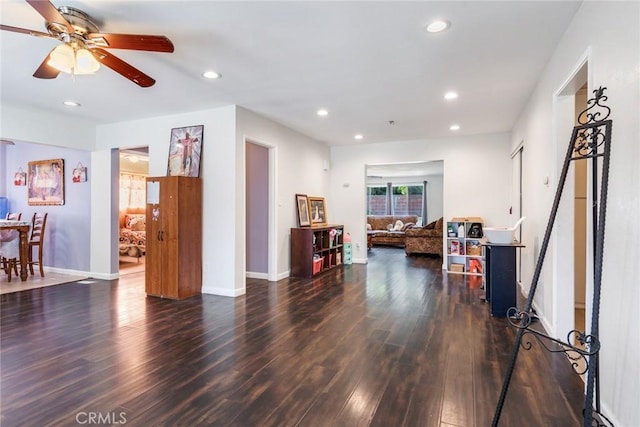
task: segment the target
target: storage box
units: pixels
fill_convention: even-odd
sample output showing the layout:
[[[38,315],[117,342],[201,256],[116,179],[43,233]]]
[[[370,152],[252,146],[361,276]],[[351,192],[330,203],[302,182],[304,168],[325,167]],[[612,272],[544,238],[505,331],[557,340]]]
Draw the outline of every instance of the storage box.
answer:
[[[322,257],[313,260],[313,273],[314,275],[318,273],[322,270],[322,268],[324,257]]]
[[[464,272],[465,270],[465,264],[451,263],[449,267],[449,271],[454,272]]]
[[[466,244],[466,254],[469,256],[481,256],[481,246],[479,241],[467,241]]]

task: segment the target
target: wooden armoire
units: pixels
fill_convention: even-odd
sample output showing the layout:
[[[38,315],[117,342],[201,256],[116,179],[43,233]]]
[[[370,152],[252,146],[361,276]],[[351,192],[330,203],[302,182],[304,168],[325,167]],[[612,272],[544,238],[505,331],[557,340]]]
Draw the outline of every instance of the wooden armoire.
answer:
[[[202,182],[200,178],[179,176],[147,177],[146,232],[146,250],[145,287],[147,295],[173,299],[181,299],[200,294],[202,283]]]

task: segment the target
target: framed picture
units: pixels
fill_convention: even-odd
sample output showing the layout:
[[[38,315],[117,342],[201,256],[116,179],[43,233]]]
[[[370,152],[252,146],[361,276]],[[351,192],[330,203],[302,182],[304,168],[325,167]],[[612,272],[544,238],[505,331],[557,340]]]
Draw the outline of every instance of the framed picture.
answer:
[[[33,161],[28,163],[28,205],[32,206],[51,205],[64,205],[64,159],[54,159],[52,160]]]
[[[309,208],[307,196],[300,194],[296,194],[296,201],[298,217],[298,222],[300,227],[307,226],[311,225],[309,214]]]
[[[26,179],[27,181],[26,173],[21,169],[23,168],[19,168],[19,170],[15,173],[14,178],[14,185],[17,186],[25,186],[26,184]]]
[[[72,182],[75,183],[86,182],[87,180],[87,168],[80,163],[78,163],[77,167],[73,169]]]
[[[200,162],[202,149],[203,135],[203,124],[196,126],[192,126],[172,129],[170,141],[167,176],[182,176],[199,177]]]
[[[321,197],[316,197],[308,196],[309,213],[311,221],[311,225],[325,225],[327,222],[325,199]]]

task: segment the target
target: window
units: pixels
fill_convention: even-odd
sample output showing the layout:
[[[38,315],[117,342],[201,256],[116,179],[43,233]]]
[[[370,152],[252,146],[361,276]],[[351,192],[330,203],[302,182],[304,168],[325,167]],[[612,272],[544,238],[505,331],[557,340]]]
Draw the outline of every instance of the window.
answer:
[[[144,176],[126,173],[121,173],[119,182],[120,188],[120,210],[124,211],[128,208],[145,208],[146,189],[145,187],[146,181]]]
[[[419,217],[423,217],[423,198],[424,184],[418,184],[394,185],[390,183],[386,185],[372,185],[367,187],[367,215],[415,215]],[[389,188],[391,192],[391,198],[388,193]]]
[[[422,209],[423,185],[396,185],[392,186],[392,196],[393,209],[392,211],[393,215],[416,215],[420,217],[422,216]]]
[[[387,186],[369,186],[367,190],[367,215],[387,215]]]

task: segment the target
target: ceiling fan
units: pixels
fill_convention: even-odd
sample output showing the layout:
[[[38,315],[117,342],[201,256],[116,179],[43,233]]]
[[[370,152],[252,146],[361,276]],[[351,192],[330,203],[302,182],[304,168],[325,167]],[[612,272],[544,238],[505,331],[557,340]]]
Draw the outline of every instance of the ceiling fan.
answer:
[[[56,78],[61,71],[75,75],[95,73],[101,64],[109,68],[142,87],[149,87],[155,84],[155,80],[139,70],[105,50],[109,48],[173,53],[174,47],[172,43],[167,37],[154,35],[113,34],[101,33],[89,15],[77,9],[65,6],[57,8],[47,0],[26,0],[28,4],[44,17],[47,31],[43,32],[0,24],[0,30],[8,31],[60,40],[63,43],[55,47],[44,60],[32,76],[46,80]]]

